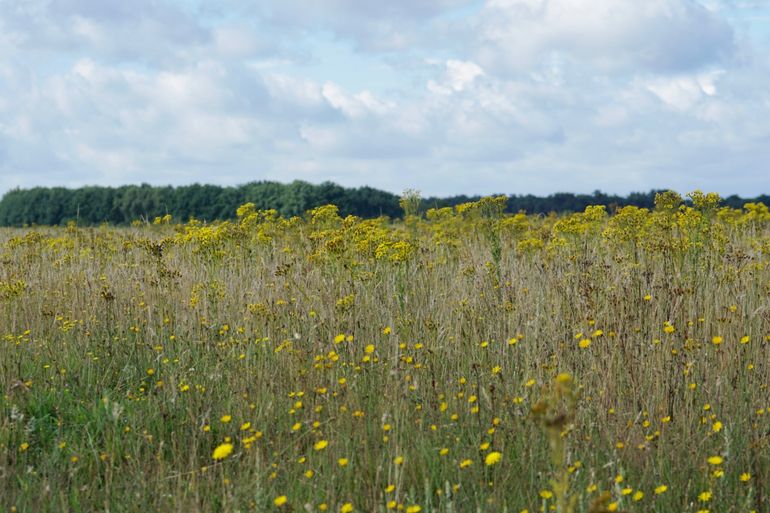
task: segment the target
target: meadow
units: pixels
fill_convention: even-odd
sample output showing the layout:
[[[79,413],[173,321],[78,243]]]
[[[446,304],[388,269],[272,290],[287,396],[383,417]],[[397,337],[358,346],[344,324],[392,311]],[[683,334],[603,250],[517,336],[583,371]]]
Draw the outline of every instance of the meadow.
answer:
[[[355,512],[767,512],[770,508],[770,213],[765,205],[749,203],[742,210],[720,206],[718,195],[693,192],[686,203],[672,192],[657,195],[655,209],[588,207],[584,212],[560,216],[503,215],[504,197],[418,213],[416,196],[404,196],[404,220],[342,218],[331,204],[290,219],[244,204],[233,221],[179,223],[167,217],[129,227],[38,227],[0,230],[0,512],[258,511]]]

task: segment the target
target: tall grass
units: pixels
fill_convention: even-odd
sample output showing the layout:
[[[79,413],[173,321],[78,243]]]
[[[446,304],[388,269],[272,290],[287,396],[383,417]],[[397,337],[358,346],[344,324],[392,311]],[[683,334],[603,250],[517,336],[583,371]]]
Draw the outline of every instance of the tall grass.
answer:
[[[66,227],[0,231],[0,505],[2,511],[427,511],[767,511],[770,486],[770,354],[770,214],[758,204],[741,211],[717,208],[715,197],[695,194],[690,208],[671,194],[661,196],[654,212],[629,207],[609,217],[600,206],[568,217],[502,216],[497,198],[409,217],[402,222],[340,218],[330,205],[289,220],[244,205],[235,223],[175,225],[166,219],[128,229]],[[231,443],[233,452],[214,460],[214,450]]]

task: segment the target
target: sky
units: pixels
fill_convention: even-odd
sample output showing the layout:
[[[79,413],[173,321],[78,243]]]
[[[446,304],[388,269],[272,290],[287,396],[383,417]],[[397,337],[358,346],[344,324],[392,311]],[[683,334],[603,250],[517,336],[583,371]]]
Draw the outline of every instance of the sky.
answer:
[[[347,186],[368,185],[398,193],[410,187],[428,195],[579,192],[601,191],[621,194],[667,188],[685,192],[698,189],[753,197],[770,189],[770,0],[217,0],[0,0],[0,194],[15,187],[203,183],[235,185],[258,180],[334,182]]]

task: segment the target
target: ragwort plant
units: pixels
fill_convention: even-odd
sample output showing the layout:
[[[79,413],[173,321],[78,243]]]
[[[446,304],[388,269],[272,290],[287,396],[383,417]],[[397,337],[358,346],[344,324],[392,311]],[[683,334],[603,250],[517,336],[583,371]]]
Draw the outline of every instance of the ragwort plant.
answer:
[[[675,193],[660,194],[653,209],[591,207],[573,215],[504,215],[500,198],[421,213],[413,200],[406,220],[343,218],[333,204],[290,218],[243,204],[232,221],[211,223],[163,218],[125,228],[36,227],[0,231],[0,511],[259,511],[358,512],[767,511],[769,490],[770,368],[770,214],[766,205],[750,204],[739,210],[719,207],[718,196],[695,192],[685,201]]]

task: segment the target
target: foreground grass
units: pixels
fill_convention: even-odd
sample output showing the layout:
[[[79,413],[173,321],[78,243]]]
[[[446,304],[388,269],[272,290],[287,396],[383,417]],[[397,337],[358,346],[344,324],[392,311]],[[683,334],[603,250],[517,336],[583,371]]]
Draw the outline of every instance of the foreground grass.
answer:
[[[237,223],[170,225],[166,219],[144,227],[7,230],[0,232],[0,384],[0,509],[10,511],[465,511],[767,511],[770,486],[770,360],[770,214],[752,204],[745,211],[717,210],[714,198],[695,195],[695,208],[682,207],[671,194],[661,196],[655,213],[629,208],[610,218],[599,207],[565,218],[503,217],[494,198],[398,223],[338,218],[333,207],[320,207],[302,219],[285,220],[243,206]]]

